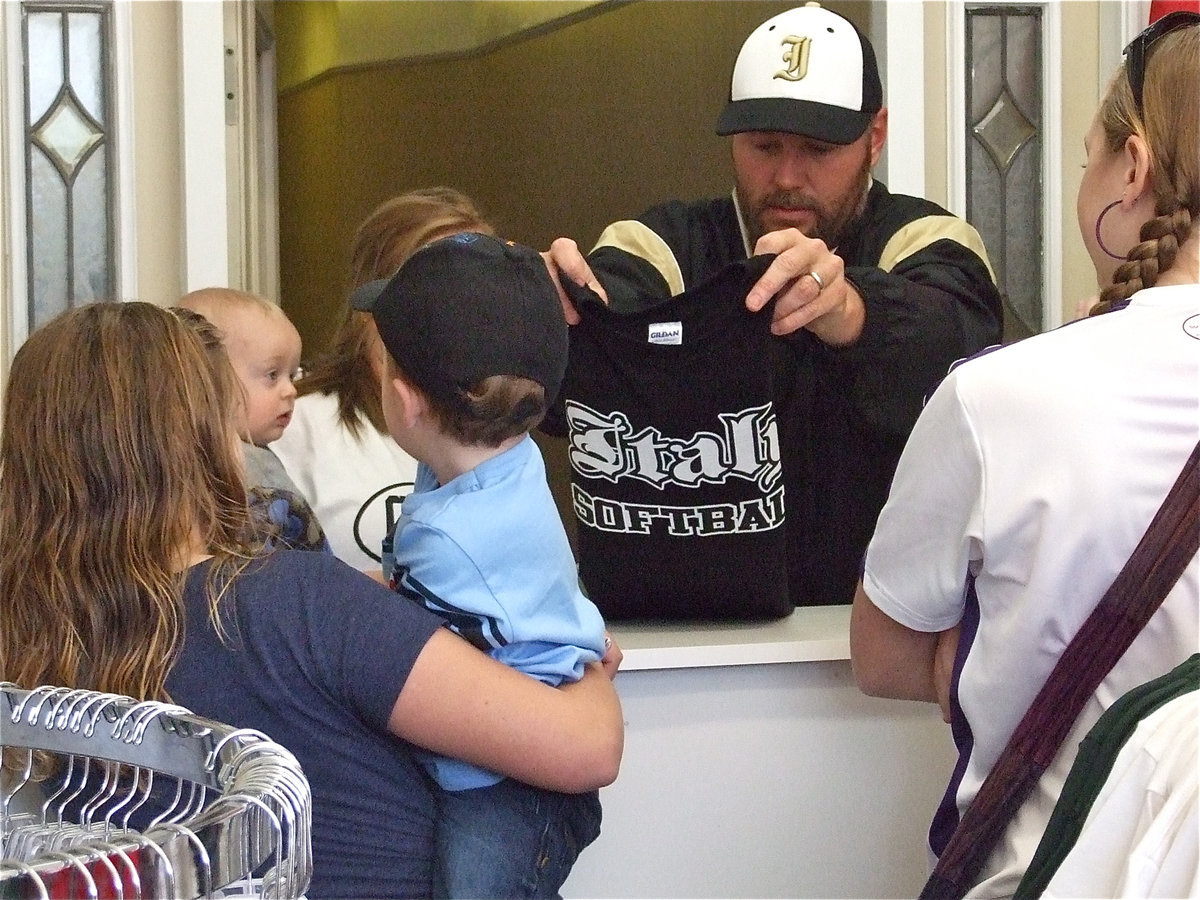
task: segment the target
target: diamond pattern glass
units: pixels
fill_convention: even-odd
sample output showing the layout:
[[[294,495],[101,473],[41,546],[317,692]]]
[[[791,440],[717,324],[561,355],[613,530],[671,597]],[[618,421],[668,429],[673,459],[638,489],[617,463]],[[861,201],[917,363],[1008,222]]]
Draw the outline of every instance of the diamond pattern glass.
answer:
[[[1006,87],[1002,91],[994,106],[972,130],[988,152],[997,168],[1003,172],[1007,171],[1020,148],[1037,133],[1036,129],[1020,110]]]
[[[75,170],[88,151],[104,138],[103,132],[94,126],[82,115],[70,94],[65,94],[46,120],[34,132],[34,138],[53,159],[68,181],[72,178]]]
[[[114,191],[109,96],[111,0],[77,0],[73,2],[30,0],[21,4],[23,28],[26,193],[25,204],[29,282],[27,330],[33,330],[66,309],[96,300],[113,299],[115,286]]]
[[[1042,178],[1042,12],[1040,6],[974,4],[966,6],[967,86],[967,217],[981,233],[996,274],[1005,307],[1005,341],[1015,340],[1043,330],[1043,224],[1044,188]]]

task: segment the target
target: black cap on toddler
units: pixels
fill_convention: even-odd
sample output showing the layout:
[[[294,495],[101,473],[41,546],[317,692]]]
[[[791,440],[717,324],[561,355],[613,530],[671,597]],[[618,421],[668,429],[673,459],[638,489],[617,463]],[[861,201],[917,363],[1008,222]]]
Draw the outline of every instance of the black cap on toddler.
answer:
[[[351,307],[372,313],[384,346],[416,386],[444,404],[457,405],[461,389],[493,375],[523,376],[543,385],[549,401],[557,395],[566,369],[568,348],[567,325],[558,292],[541,255],[531,248],[480,233],[463,232],[433,242],[414,253],[391,278],[362,284],[351,296]]]

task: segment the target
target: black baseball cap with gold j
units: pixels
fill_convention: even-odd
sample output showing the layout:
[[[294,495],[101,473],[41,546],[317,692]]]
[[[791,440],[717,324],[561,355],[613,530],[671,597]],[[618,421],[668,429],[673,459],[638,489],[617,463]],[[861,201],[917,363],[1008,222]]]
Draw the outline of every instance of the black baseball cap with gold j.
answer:
[[[845,146],[861,137],[883,104],[882,89],[873,47],[851,22],[813,2],[772,17],[753,31],[743,44],[733,70],[729,101],[718,119],[717,134],[726,135],[748,131],[787,132]]]

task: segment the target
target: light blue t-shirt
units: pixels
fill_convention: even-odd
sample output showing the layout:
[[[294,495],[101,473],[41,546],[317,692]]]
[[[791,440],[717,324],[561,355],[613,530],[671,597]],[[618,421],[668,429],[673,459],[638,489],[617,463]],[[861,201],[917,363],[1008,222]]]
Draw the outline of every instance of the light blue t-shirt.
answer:
[[[444,485],[438,485],[431,469],[421,463],[413,492],[404,500],[394,536],[395,590],[441,616],[456,633],[503,663],[551,685],[580,679],[588,662],[600,660],[604,651],[604,621],[597,607],[580,591],[575,560],[547,482],[543,459],[535,442],[527,435],[517,445]],[[427,768],[442,787],[454,791],[497,783],[502,776],[453,759],[431,755]]]

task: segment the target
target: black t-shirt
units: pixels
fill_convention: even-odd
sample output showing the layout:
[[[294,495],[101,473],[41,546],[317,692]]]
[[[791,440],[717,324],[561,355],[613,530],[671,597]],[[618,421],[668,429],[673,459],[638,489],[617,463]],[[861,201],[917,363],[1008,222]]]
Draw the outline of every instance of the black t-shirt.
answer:
[[[575,298],[583,321],[571,328],[568,372],[547,431],[567,435],[573,509],[577,518],[580,573],[585,590],[608,619],[751,620],[783,617],[793,609],[787,590],[785,531],[786,503],[773,395],[773,344],[770,308],[752,314],[743,305],[748,292],[772,258],[762,256],[729,265],[703,284],[647,310],[625,314],[607,308],[591,294]]]
[[[876,179],[869,190],[866,206],[837,248],[848,281],[863,298],[866,318],[859,338],[848,347],[829,347],[805,327],[774,340],[777,362],[775,399],[786,484],[789,588],[795,606],[851,603],[861,571],[862,560],[901,452],[925,400],[955,360],[970,356],[1001,339],[1002,304],[975,230],[928,200],[891,193]],[[586,259],[615,308],[645,307],[700,284],[729,263],[748,256],[734,199],[730,196],[692,202],[668,201],[607,229]]]

